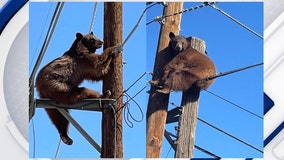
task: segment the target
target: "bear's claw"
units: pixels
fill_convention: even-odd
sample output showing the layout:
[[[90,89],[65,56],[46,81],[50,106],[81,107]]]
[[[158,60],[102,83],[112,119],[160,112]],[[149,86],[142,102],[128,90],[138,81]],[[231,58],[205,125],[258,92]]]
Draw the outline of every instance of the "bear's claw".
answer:
[[[112,91],[109,90],[105,91],[102,97],[103,98],[109,98],[111,96],[111,92]]]
[[[164,88],[164,89],[155,90],[159,93],[166,94],[168,94],[172,91],[168,88]]]
[[[73,140],[68,136],[67,135],[65,136],[61,135],[60,137],[63,142],[68,145],[72,145],[73,144]]]

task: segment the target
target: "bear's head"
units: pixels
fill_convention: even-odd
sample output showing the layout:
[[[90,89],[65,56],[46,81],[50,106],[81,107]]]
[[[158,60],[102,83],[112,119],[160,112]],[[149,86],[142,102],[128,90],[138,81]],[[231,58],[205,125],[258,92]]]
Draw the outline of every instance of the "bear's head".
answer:
[[[169,47],[172,53],[173,57],[175,56],[189,47],[189,43],[186,39],[186,38],[180,35],[176,35],[172,32],[170,32],[169,35],[170,40],[169,45]]]
[[[76,34],[76,38],[78,38],[74,41],[78,41],[77,42],[81,40],[82,44],[87,48],[89,52],[94,53],[96,50],[97,49],[101,48],[103,44],[103,41],[99,39],[95,36],[94,37],[93,32],[91,32],[91,33],[83,35],[84,34],[78,33]]]

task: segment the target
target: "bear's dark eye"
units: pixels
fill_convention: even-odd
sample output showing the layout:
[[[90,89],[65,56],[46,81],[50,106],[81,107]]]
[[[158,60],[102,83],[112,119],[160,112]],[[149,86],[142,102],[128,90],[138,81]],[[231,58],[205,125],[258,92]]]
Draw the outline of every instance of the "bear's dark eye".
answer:
[[[92,38],[91,37],[90,42],[94,42],[95,40],[96,39]]]

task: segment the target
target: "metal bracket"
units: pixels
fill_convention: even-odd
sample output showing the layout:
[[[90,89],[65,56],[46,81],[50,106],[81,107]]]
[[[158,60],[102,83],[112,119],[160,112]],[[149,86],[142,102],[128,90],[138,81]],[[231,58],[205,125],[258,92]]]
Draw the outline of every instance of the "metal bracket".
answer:
[[[85,99],[80,102],[70,105],[61,104],[49,99],[36,99],[35,102],[37,108],[54,108],[73,109],[81,110],[96,111],[102,111],[103,108],[109,108],[116,105],[116,100],[114,99]]]
[[[165,24],[165,18],[162,16],[156,16],[154,19],[154,21],[161,23],[159,24],[161,25]]]
[[[83,101],[70,105],[60,104],[52,100],[48,99],[36,99],[34,100],[35,104],[35,108],[55,108],[72,124],[84,137],[100,154],[101,152],[101,148],[96,141],[92,139],[92,138],[76,121],[71,115],[67,113],[65,109],[75,109],[80,110],[97,111],[101,111],[105,108],[113,108],[116,104],[116,100],[114,99],[84,99]]]

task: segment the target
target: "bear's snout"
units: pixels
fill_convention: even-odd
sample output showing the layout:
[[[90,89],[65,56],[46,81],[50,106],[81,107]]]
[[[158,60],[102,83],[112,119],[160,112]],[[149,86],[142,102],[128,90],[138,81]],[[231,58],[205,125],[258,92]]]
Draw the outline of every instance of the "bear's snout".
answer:
[[[175,48],[176,51],[182,51],[183,47],[181,45],[177,45]]]
[[[97,43],[97,44],[99,48],[103,45],[104,41],[99,40]]]

